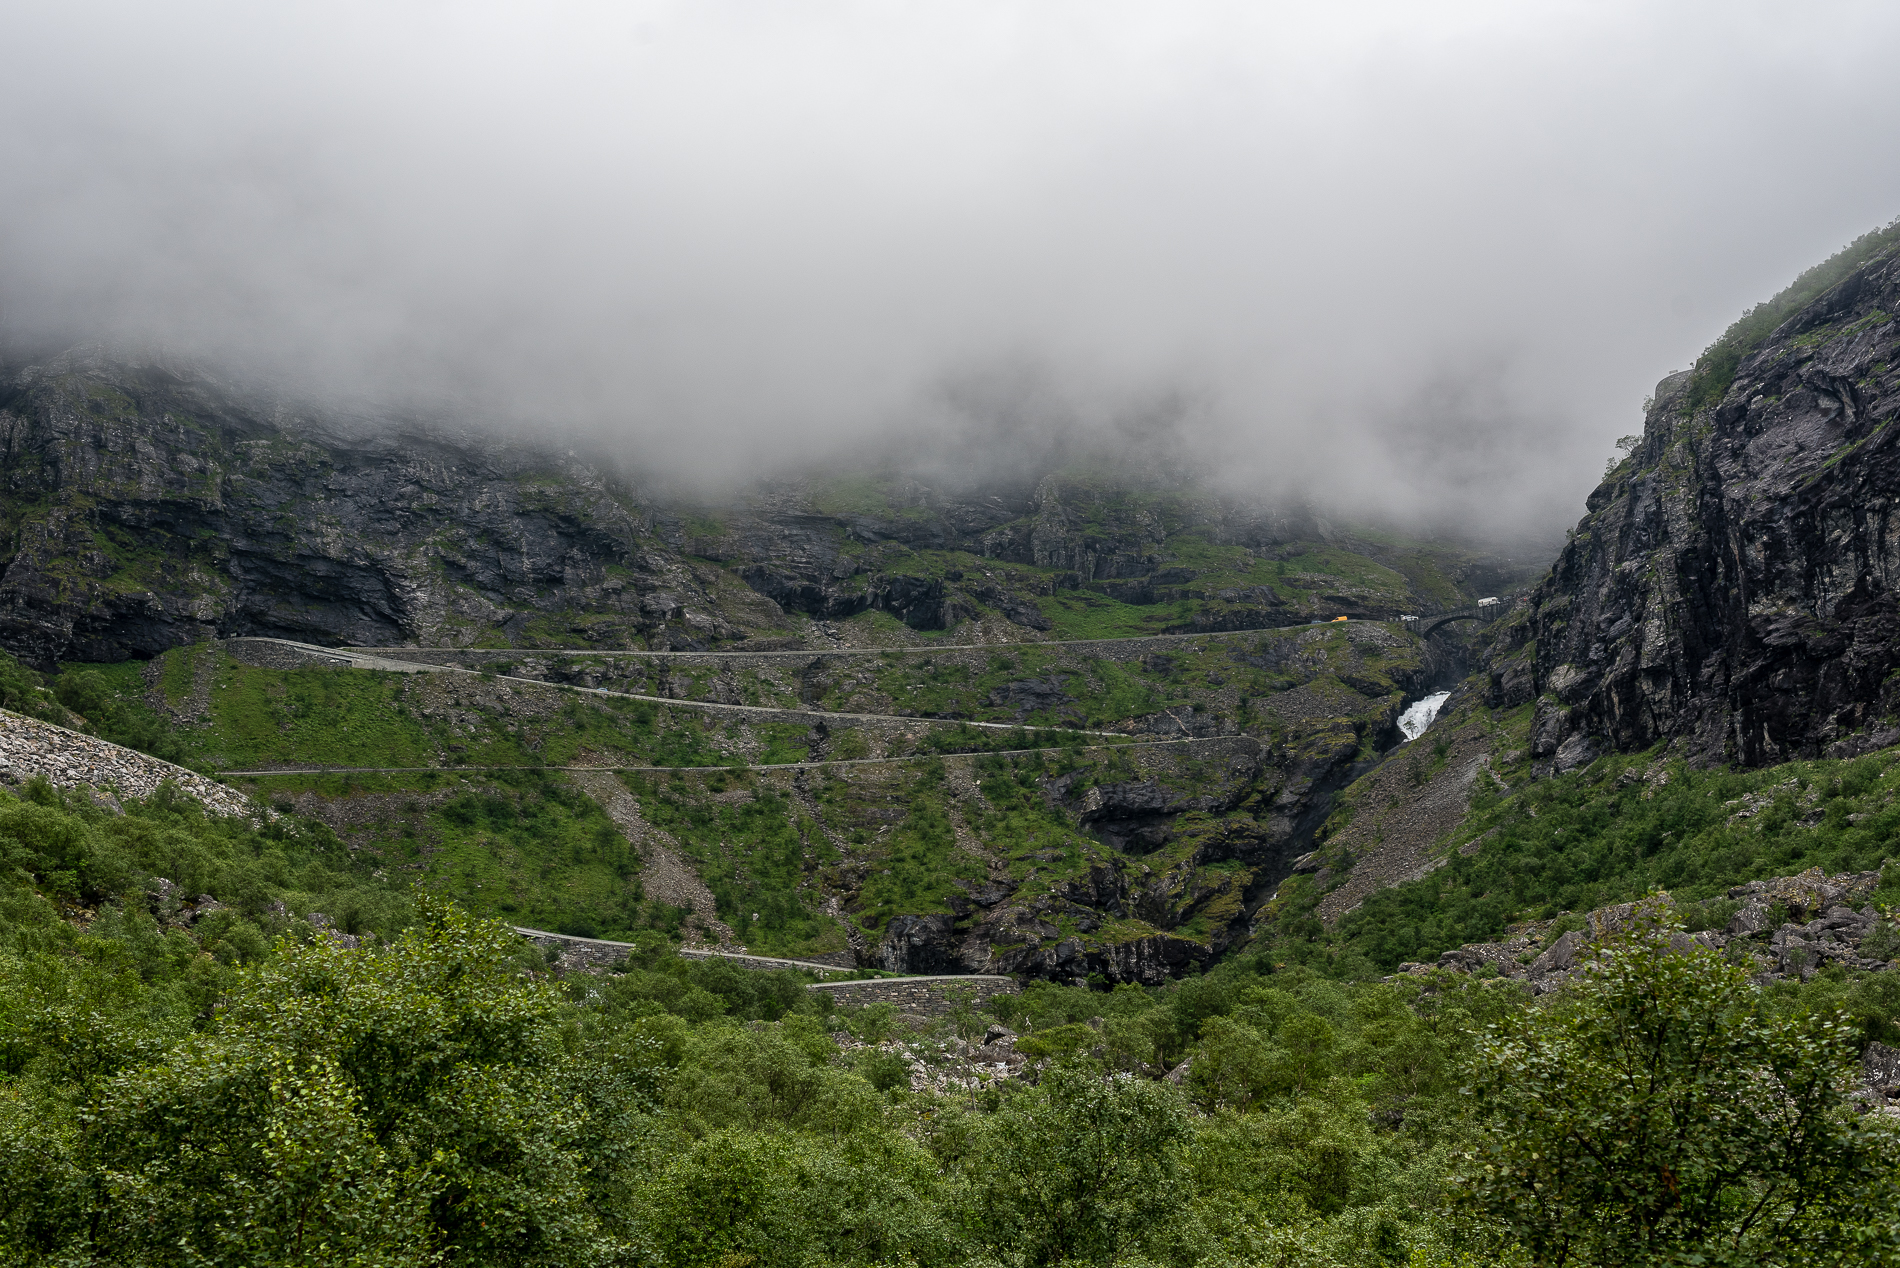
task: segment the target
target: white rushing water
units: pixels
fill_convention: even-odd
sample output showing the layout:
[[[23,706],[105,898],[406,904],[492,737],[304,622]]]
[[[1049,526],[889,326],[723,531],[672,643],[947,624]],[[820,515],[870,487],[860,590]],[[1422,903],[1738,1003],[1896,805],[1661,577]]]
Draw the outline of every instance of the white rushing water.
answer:
[[[1398,720],[1398,725],[1407,742],[1415,739],[1427,729],[1448,697],[1450,692],[1438,692],[1421,699],[1403,711]]]

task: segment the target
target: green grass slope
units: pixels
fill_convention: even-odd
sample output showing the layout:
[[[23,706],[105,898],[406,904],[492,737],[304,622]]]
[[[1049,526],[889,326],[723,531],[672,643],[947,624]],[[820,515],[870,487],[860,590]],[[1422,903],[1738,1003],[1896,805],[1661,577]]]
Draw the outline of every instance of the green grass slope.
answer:
[[[1400,623],[1346,621],[1279,629],[1118,641],[977,646],[896,647],[870,651],[695,655],[476,651],[415,653],[418,659],[645,695],[696,701],[1145,734],[1271,734],[1295,720],[1319,714],[1349,716],[1375,730],[1388,725],[1404,697],[1423,689],[1425,649]]]
[[[1849,761],[1807,761],[1751,770],[1696,768],[1658,752],[1607,756],[1581,770],[1533,781],[1522,761],[1528,709],[1496,730],[1499,750],[1491,767],[1500,777],[1475,780],[1468,815],[1437,844],[1442,865],[1421,879],[1378,891],[1328,929],[1313,915],[1321,897],[1346,874],[1291,876],[1276,896],[1265,937],[1277,954],[1353,976],[1390,971],[1403,961],[1428,961],[1460,944],[1498,940],[1522,922],[1573,916],[1665,889],[1707,927],[1719,927],[1733,911],[1723,894],[1734,885],[1821,868],[1830,873],[1882,871],[1881,900],[1900,900],[1900,868],[1887,868],[1900,853],[1900,749],[1889,749]]]

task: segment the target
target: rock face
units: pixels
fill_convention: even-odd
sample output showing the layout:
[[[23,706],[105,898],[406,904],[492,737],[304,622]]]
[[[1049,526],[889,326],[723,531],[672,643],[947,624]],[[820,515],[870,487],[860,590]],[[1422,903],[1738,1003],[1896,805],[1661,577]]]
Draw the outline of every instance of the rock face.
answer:
[[[1889,245],[1784,322],[1738,363],[1727,389],[1707,364],[1659,383],[1639,446],[1589,497],[1589,511],[1548,576],[1505,630],[1491,665],[1491,703],[1511,707],[1538,699],[1533,755],[1560,770],[1582,764],[1605,747],[1627,750],[1676,739],[1698,760],[1763,765],[1796,758],[1851,755],[1899,741],[1900,670],[1900,519],[1893,514],[1900,479],[1900,320],[1900,259]]]
[[[972,890],[859,924],[864,868],[828,884],[863,962],[914,971],[1011,972],[1059,979],[1157,982],[1232,946],[1371,752],[1393,741],[1402,704],[1463,667],[1444,636],[1427,649],[1402,629],[1366,622],[1307,628],[1320,617],[1457,609],[1523,564],[1438,545],[1353,542],[1305,511],[1276,512],[1145,478],[1031,472],[1011,488],[951,491],[885,473],[763,485],[717,508],[662,502],[588,458],[421,422],[295,406],[194,369],[82,351],[0,375],[0,647],[34,663],[117,661],[216,639],[240,663],[401,669],[391,648],[506,667],[504,673],[730,709],[720,727],[793,728],[812,756],[888,756],[885,738],[924,732],[923,718],[1111,730],[1180,742],[1170,761],[1087,785],[1052,776],[1039,794],[1093,839],[1086,875],[1028,851],[1033,889],[1006,858],[1012,841],[959,843],[998,862]],[[463,736],[479,711],[431,675],[416,712]],[[1066,633],[1143,629],[1184,638],[1082,640],[1008,652],[995,645],[1046,642],[1059,624]],[[207,659],[184,703],[159,701],[179,721],[209,716],[214,688]],[[1270,638],[1191,638],[1275,626],[1297,627]],[[915,667],[884,645],[907,641],[932,659]],[[893,624],[960,634],[930,643]],[[685,887],[651,894],[699,910]],[[1126,605],[1166,606],[1134,618]]]
[[[1239,736],[1199,742],[1191,750],[1192,775],[1167,777],[1163,757],[1145,756],[1152,769],[1120,783],[1085,783],[1075,773],[1042,779],[1039,790],[1048,803],[1073,815],[1077,825],[1109,846],[1086,870],[1052,885],[1037,884],[1036,872],[1014,879],[999,859],[990,877],[950,900],[954,915],[896,916],[860,958],[862,966],[913,973],[1001,973],[1061,982],[1158,983],[1210,962],[1248,936],[1251,916],[1285,877],[1340,787],[1365,770],[1351,729],[1318,733],[1296,748]]]
[[[1037,641],[1054,627],[1043,605],[1061,592],[1088,591],[1135,605],[1171,604],[1170,632],[1262,629],[1344,614],[1382,616],[1441,607],[1462,587],[1530,576],[1532,567],[1477,551],[1355,543],[1372,582],[1286,570],[1314,541],[1336,542],[1334,529],[1305,511],[1272,511],[1188,489],[1030,472],[1006,487],[953,490],[882,472],[767,483],[718,506],[669,501],[636,487],[607,464],[560,446],[505,442],[464,427],[308,405],[224,381],[202,369],[83,348],[38,365],[0,372],[0,646],[37,664],[146,657],[203,638],[260,635],[324,644],[697,650],[741,644],[852,645],[825,624],[880,611],[921,632],[973,624],[970,642]]]
[[[1871,900],[1881,876],[1876,872],[1829,875],[1816,868],[1795,876],[1751,882],[1728,889],[1726,897],[1735,909],[1722,929],[1673,935],[1679,948],[1697,945],[1724,953],[1730,960],[1747,965],[1757,983],[1808,977],[1831,965],[1863,971],[1892,969],[1900,949],[1900,932]],[[1664,894],[1655,899],[1598,909],[1587,914],[1588,927],[1547,939],[1548,921],[1527,925],[1505,942],[1465,945],[1443,953],[1435,966],[1401,964],[1400,972],[1420,975],[1433,967],[1469,973],[1490,970],[1498,976],[1522,981],[1535,995],[1559,988],[1588,957],[1598,942],[1623,932],[1640,919],[1669,914],[1674,903]]]
[[[588,644],[741,636],[740,620],[769,626],[780,614],[763,596],[720,594],[716,571],[682,561],[653,536],[649,512],[603,471],[565,454],[530,451],[429,427],[299,414],[275,404],[247,404],[241,394],[198,373],[120,363],[91,351],[17,373],[0,391],[8,555],[0,582],[0,645],[42,665],[59,658],[112,662],[215,636],[254,634],[328,643],[466,643],[483,633],[544,631]]]
[[[1331,528],[1306,511],[1270,512],[1209,495],[1130,497],[1128,488],[1050,474],[1024,489],[948,489],[902,479],[887,491],[888,505],[867,511],[796,481],[767,486],[709,526],[681,527],[670,543],[693,556],[717,561],[788,611],[832,621],[870,610],[885,611],[918,630],[946,629],[989,611],[1013,627],[1001,633],[1017,640],[1052,627],[1036,600],[1078,589],[1140,606],[1188,602],[1198,610],[1178,628],[1184,633],[1270,628],[1338,615],[1395,615],[1404,604],[1329,593],[1295,609],[1269,587],[1208,586],[1194,568],[1169,563],[1168,537],[1186,528],[1202,530],[1210,541],[1269,552],[1288,543],[1331,535]],[[928,577],[907,572],[918,550],[953,552],[1038,570],[1039,575],[1013,576],[955,567]],[[1524,569],[1505,565],[1501,573],[1521,580]],[[1465,565],[1477,575],[1485,565]]]

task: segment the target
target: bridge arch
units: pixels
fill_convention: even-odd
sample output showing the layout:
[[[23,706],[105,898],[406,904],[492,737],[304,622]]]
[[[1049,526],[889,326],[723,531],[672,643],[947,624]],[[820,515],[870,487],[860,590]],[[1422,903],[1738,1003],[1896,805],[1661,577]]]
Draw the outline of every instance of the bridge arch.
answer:
[[[1472,620],[1486,620],[1500,614],[1502,610],[1501,605],[1491,605],[1482,608],[1475,606],[1421,619],[1418,628],[1418,633],[1421,638],[1427,637],[1444,625],[1455,621]]]

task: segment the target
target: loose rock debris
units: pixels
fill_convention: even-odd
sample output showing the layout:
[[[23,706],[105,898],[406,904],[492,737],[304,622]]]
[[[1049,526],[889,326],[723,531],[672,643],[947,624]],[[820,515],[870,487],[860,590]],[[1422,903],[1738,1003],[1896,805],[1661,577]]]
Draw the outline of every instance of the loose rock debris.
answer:
[[[189,770],[112,743],[16,713],[0,710],[0,781],[16,785],[38,776],[61,788],[88,787],[104,794],[143,799],[153,794],[165,780],[198,800],[210,814],[256,816],[265,813],[243,794]],[[116,800],[109,795],[97,799],[116,808]]]

